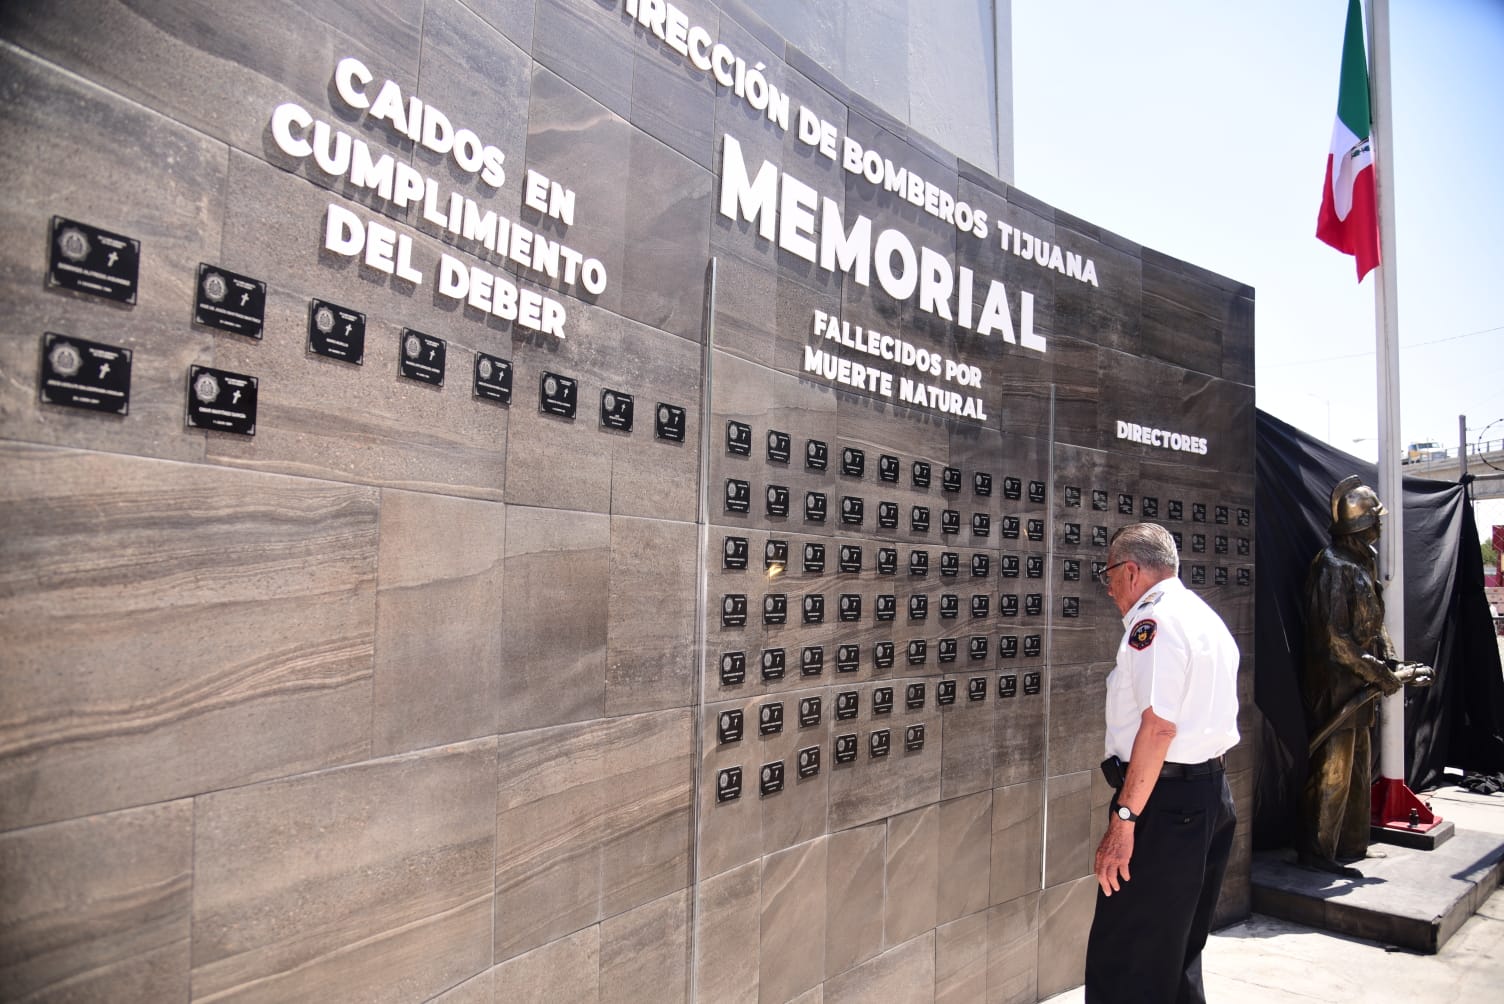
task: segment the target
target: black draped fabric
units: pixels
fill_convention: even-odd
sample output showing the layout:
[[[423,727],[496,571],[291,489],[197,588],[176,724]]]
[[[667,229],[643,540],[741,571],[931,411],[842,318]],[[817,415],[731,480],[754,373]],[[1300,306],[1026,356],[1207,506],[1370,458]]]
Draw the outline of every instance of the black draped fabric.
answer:
[[[1462,485],[1405,477],[1404,484],[1405,658],[1435,666],[1438,680],[1430,689],[1406,688],[1407,785],[1417,792],[1436,785],[1448,766],[1479,773],[1504,772],[1504,679],[1483,589],[1482,565],[1472,505]],[[1255,700],[1262,716],[1261,754],[1255,776],[1254,848],[1286,847],[1293,842],[1298,796],[1305,777],[1308,727],[1300,699],[1299,677],[1305,620],[1301,594],[1309,562],[1329,540],[1330,491],[1343,477],[1355,473],[1377,490],[1377,467],[1346,454],[1261,411],[1257,414]]]

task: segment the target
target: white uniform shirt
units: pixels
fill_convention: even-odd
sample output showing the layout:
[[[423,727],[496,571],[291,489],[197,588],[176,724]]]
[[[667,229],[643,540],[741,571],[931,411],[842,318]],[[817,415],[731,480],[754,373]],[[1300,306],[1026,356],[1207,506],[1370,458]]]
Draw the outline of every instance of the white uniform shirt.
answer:
[[[1173,576],[1151,586],[1123,619],[1125,633],[1117,653],[1116,666],[1107,679],[1106,716],[1106,754],[1128,761],[1144,709],[1152,706],[1155,714],[1177,726],[1167,754],[1167,762],[1193,764],[1221,755],[1237,743],[1237,673],[1240,654],[1231,635],[1217,613]]]

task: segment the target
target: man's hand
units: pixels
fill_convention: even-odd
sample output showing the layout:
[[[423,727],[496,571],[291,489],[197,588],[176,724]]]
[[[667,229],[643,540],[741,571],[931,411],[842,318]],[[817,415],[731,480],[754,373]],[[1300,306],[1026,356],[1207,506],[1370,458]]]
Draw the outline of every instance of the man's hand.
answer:
[[[1394,675],[1406,686],[1425,687],[1430,686],[1434,681],[1435,672],[1433,668],[1423,663],[1397,663],[1393,668]]]
[[[1113,816],[1095,854],[1095,873],[1103,893],[1108,896],[1120,889],[1120,882],[1130,881],[1129,867],[1134,845],[1134,824]]]

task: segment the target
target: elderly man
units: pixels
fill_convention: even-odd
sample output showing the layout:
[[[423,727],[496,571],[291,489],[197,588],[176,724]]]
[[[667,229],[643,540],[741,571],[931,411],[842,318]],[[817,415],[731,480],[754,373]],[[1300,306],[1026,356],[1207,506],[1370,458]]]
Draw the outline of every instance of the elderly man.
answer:
[[[1223,754],[1236,743],[1238,647],[1218,615],[1177,579],[1178,557],[1172,536],[1158,524],[1136,524],[1120,528],[1111,539],[1102,581],[1123,616],[1125,631],[1107,684],[1105,773],[1115,789],[1107,831],[1096,852],[1095,871],[1100,887],[1087,949],[1085,998],[1089,1004],[1117,1001],[1204,1002],[1200,960],[1226,867],[1236,821],[1223,767]]]

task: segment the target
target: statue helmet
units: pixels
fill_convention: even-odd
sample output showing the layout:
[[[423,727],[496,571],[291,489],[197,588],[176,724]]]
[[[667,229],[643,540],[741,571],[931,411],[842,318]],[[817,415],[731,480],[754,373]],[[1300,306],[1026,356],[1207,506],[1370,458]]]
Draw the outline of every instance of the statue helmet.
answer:
[[[1331,494],[1332,535],[1351,534],[1376,525],[1381,517],[1386,515],[1387,511],[1373,489],[1363,484],[1359,475],[1349,475],[1336,485]]]

